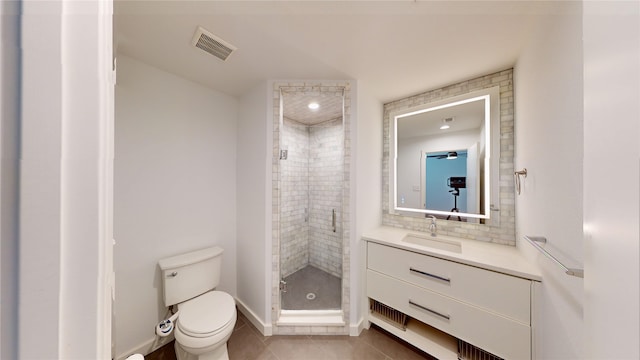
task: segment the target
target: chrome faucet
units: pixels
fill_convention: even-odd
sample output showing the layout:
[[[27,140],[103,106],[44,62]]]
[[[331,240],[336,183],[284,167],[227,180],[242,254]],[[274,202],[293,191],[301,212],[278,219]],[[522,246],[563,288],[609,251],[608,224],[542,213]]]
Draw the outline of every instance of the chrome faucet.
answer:
[[[435,237],[437,234],[437,230],[436,217],[432,215],[426,215],[426,217],[431,218],[431,225],[430,223],[429,228],[431,235],[431,236]]]

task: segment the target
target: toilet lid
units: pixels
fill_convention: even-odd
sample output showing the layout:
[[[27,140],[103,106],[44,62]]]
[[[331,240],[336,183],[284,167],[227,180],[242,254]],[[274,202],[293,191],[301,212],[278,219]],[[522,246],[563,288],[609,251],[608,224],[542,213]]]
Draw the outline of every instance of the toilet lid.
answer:
[[[198,337],[206,336],[214,334],[224,327],[232,320],[235,313],[235,302],[232,296],[224,292],[218,291],[211,291],[180,304],[179,309],[178,325],[185,334]]]

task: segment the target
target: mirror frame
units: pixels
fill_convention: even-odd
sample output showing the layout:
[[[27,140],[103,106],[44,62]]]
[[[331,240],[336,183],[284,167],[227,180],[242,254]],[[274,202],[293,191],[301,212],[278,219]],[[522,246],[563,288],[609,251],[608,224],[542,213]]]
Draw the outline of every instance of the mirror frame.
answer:
[[[438,220],[438,233],[455,237],[511,245],[515,245],[515,194],[513,177],[514,165],[514,109],[513,68],[508,69],[458,82],[385,103],[383,107],[382,132],[382,187],[381,191],[382,211],[382,225],[417,231],[428,231],[429,223],[425,219],[423,213],[390,211],[392,205],[390,193],[392,189],[390,185],[391,148],[390,123],[392,114],[399,112],[407,112],[407,109],[442,101],[472,92],[498,86],[500,98],[500,126],[492,127],[492,147],[496,141],[500,144],[500,157],[492,160],[499,162],[497,180],[492,183],[491,193],[498,196],[498,201],[490,211],[490,219],[485,219],[484,224],[479,223]]]
[[[498,196],[493,190],[492,181],[497,181],[497,175],[499,168],[499,141],[493,141],[500,134],[493,131],[495,127],[500,127],[500,93],[498,85],[490,88],[471,92],[461,95],[391,113],[389,122],[390,142],[390,167],[389,171],[391,191],[389,192],[390,214],[405,214],[409,216],[413,213],[428,214],[444,216],[452,216],[473,219],[490,219],[490,209],[495,207],[498,202]],[[434,111],[481,100],[484,102],[484,117],[483,122],[485,129],[485,155],[483,160],[484,166],[484,187],[482,191],[485,199],[483,208],[481,213],[470,213],[446,211],[442,210],[404,207],[398,206],[398,185],[397,181],[398,145],[397,135],[398,131],[398,121],[403,118],[428,112]],[[422,163],[420,177],[421,198],[424,193],[424,178]],[[440,149],[444,151],[448,149]]]

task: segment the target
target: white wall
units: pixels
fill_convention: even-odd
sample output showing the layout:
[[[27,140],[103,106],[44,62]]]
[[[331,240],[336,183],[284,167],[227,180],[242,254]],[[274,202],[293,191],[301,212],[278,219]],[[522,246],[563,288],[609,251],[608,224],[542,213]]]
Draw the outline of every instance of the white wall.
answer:
[[[585,358],[598,359],[639,359],[640,317],[640,257],[639,235],[640,203],[639,188],[640,128],[640,3],[635,1],[626,3],[598,2],[585,2],[584,7],[584,193],[585,266],[584,315]]]
[[[367,308],[366,297],[364,290],[364,243],[361,239],[361,233],[381,225],[382,207],[382,143],[383,139],[382,130],[382,120],[383,104],[366,91],[366,83],[358,82],[356,97],[357,101],[357,113],[353,114],[356,127],[352,145],[355,149],[352,160],[357,170],[351,172],[355,178],[356,186],[352,189],[356,195],[354,216],[355,232],[351,245],[351,291],[360,301],[351,301],[351,324],[356,324],[361,321]],[[355,335],[352,329],[351,335]]]
[[[61,182],[60,157],[62,117],[61,111],[62,101],[60,92],[62,73],[60,62],[62,47],[61,21],[62,13],[61,4],[52,1],[46,9],[49,15],[38,18],[35,14],[41,9],[33,3],[24,2],[25,17],[22,21],[22,46],[24,50],[21,66],[23,70],[21,82],[21,141],[19,239],[19,271],[20,281],[18,298],[22,302],[19,307],[18,352],[22,357],[45,358],[59,355],[59,333],[55,332],[38,343],[28,337],[29,332],[38,332],[43,321],[57,330],[60,326],[59,312],[60,250]],[[40,22],[40,31],[47,35],[41,38],[36,35],[35,21]],[[49,42],[46,57],[39,49],[44,42]],[[48,94],[39,103],[37,97],[41,94]],[[38,274],[46,274],[46,279],[40,279]]]
[[[111,70],[111,2],[25,1],[21,4],[20,145],[19,226],[19,258],[18,357],[24,359],[102,359],[110,357],[110,259],[105,258],[111,246],[110,231],[110,135],[113,128]],[[43,323],[49,331],[43,337]]]
[[[18,262],[18,179],[19,164],[18,160],[19,138],[19,101],[19,41],[18,2],[2,1],[0,7],[0,75],[0,219],[0,299],[0,359],[17,359],[16,347],[17,341],[16,330],[17,326]]]
[[[61,191],[63,195],[61,203],[60,232],[62,238],[60,249],[60,359],[103,357],[111,354],[112,289],[113,281],[113,163],[114,89],[112,65],[112,19],[113,9],[111,1],[63,2],[62,31],[63,36],[61,57],[62,71],[62,113],[63,119],[60,137]],[[37,88],[33,88],[38,96],[43,96]]]
[[[244,95],[240,100],[237,128],[237,167],[236,172],[237,190],[237,300],[247,309],[252,312],[260,323],[259,328],[271,323],[267,318],[270,313],[270,296],[266,296],[266,289],[270,287],[270,276],[265,278],[264,273],[271,273],[271,242],[266,240],[272,233],[266,231],[266,224],[271,222],[270,202],[271,193],[266,191],[272,184],[266,179],[271,170],[271,158],[272,154],[266,140],[271,134],[266,125],[271,121],[268,109],[268,98],[267,83],[263,82]]]
[[[535,351],[539,359],[576,359],[584,357],[583,346],[583,279],[565,275],[562,270],[538,253],[527,243],[520,238],[524,235],[538,235],[547,237],[550,251],[571,265],[583,267],[582,211],[583,102],[582,59],[582,30],[581,3],[566,2],[558,13],[541,22],[516,63],[514,76],[515,104],[515,170],[527,168],[528,173],[521,196],[516,195],[516,228],[517,246],[542,269],[543,277],[540,307],[541,320],[535,330]]]
[[[124,355],[131,350],[147,352],[154,338],[154,327],[166,313],[162,297],[162,285],[157,264],[158,259],[209,246],[218,245],[224,248],[220,289],[236,296],[236,125],[238,109],[237,100],[124,56],[118,56],[116,95],[115,172],[115,254],[114,264],[116,275],[116,355]]]

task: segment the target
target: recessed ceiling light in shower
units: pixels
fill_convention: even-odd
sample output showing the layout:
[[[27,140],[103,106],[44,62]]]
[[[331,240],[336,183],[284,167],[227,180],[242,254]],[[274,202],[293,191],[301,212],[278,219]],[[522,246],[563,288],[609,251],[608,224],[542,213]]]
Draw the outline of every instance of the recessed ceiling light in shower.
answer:
[[[316,102],[312,102],[308,104],[308,108],[312,110],[316,110],[319,109],[320,105]]]

